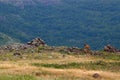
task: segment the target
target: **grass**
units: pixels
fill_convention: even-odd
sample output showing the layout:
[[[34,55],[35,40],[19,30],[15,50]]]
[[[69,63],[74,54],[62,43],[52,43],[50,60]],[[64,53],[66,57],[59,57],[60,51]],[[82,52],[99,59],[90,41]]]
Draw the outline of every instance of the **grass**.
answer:
[[[120,78],[120,55],[115,54],[111,53],[111,54],[104,52],[103,53],[101,56],[95,56],[82,54],[78,55],[68,54],[63,53],[61,54],[60,52],[46,51],[42,52],[39,54],[35,51],[36,52],[31,51],[27,50],[29,51],[21,51],[22,57],[17,56],[13,56],[13,53],[15,52],[7,52],[4,54],[0,54],[0,80],[96,80],[91,76],[95,73],[99,73],[102,78],[103,79],[99,78],[97,80],[119,80]],[[64,54],[64,58],[63,56]]]
[[[100,58],[109,60],[113,60],[120,61],[120,54],[112,53],[102,52],[104,53],[100,56],[97,57]]]
[[[0,80],[37,80],[34,76],[28,75],[0,75]]]
[[[104,70],[116,72],[120,72],[120,62],[110,62],[98,61],[94,62],[90,61],[92,62],[77,63],[75,62],[64,64],[45,64],[33,63],[32,65],[39,67],[40,66],[50,68],[64,69],[77,69],[75,68],[80,69],[94,70]]]

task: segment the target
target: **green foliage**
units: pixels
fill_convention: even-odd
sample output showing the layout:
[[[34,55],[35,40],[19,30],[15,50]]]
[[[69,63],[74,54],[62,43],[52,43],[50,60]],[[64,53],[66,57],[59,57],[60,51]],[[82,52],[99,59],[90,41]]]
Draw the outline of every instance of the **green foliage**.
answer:
[[[60,45],[75,46],[82,47],[83,43],[87,43],[91,45],[93,49],[101,49],[104,45],[109,43],[119,48],[120,48],[120,40],[119,42],[120,36],[120,32],[119,34],[120,28],[120,14],[119,16],[120,10],[120,0],[98,0],[71,0],[61,0],[63,1],[61,5],[51,5],[47,6],[42,4],[39,4],[35,6],[27,6],[23,8],[13,6],[13,5],[4,4],[0,2],[0,32],[1,32],[11,37],[21,41],[21,42],[25,42],[32,39],[32,38],[40,36],[43,39],[50,45],[54,45],[56,46]]]

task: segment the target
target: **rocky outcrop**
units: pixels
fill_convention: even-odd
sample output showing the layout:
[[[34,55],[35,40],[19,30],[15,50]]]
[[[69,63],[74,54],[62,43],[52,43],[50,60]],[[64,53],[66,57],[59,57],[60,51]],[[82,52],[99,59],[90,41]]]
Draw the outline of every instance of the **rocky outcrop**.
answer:
[[[109,52],[120,52],[120,50],[110,45],[106,45],[104,48],[104,51]]]
[[[70,54],[79,54],[83,53],[83,50],[79,48],[75,47],[66,47],[58,50],[60,51],[58,52],[62,52]]]
[[[29,46],[25,44],[18,43],[14,43],[14,44],[7,45],[2,47],[3,50],[10,50],[8,51],[17,50],[23,50],[28,48]]]
[[[8,51],[17,50],[24,50],[29,48],[33,48],[41,46],[46,46],[45,42],[41,39],[40,38],[36,38],[26,44],[16,43],[12,43],[14,44],[7,45],[0,47],[0,50],[10,50]]]
[[[71,53],[71,52],[80,53],[82,52],[82,49],[75,47],[70,47],[72,48],[67,48],[67,51]]]
[[[45,46],[46,45],[44,41],[43,40],[39,38],[36,38],[31,41],[26,44],[32,46],[36,47],[41,46]]]

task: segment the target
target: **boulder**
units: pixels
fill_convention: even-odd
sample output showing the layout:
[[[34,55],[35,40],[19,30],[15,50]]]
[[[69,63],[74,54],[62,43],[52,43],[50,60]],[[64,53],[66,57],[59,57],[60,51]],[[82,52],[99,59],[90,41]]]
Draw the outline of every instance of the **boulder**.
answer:
[[[43,40],[39,38],[36,38],[31,41],[26,44],[32,46],[36,47],[41,46],[45,46],[46,45],[44,41]]]
[[[21,56],[21,54],[16,52],[16,53],[13,54],[13,56]]]
[[[70,47],[72,48],[68,48],[65,50],[69,53],[73,53],[78,54],[82,53],[83,50],[79,48],[75,47]]]
[[[104,51],[109,52],[119,52],[120,50],[110,45],[106,45],[104,48]]]
[[[95,78],[100,78],[100,75],[98,73],[94,73],[92,77]]]

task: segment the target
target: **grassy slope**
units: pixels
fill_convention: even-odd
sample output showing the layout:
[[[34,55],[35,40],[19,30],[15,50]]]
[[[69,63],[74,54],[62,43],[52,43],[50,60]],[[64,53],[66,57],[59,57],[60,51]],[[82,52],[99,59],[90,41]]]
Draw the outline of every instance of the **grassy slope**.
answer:
[[[5,35],[7,34],[0,33],[0,43],[1,45],[5,45],[17,42],[17,40],[14,40],[16,39],[9,37],[11,36]],[[19,41],[18,40],[18,42],[19,42]]]
[[[64,55],[58,52],[53,52],[49,51],[51,52],[43,52],[43,54],[33,53],[28,52],[23,54],[22,53],[22,57],[17,56],[13,56],[13,52],[12,52],[8,54],[0,54],[0,80],[38,80],[84,80],[97,80],[92,77],[92,76],[95,72],[96,73],[100,74],[100,77],[96,79],[99,80],[119,80],[120,76],[120,55],[115,54],[105,53],[101,57],[96,56],[84,55],[67,55],[66,53],[65,57],[62,56]]]

